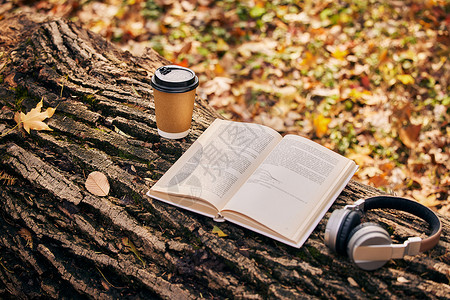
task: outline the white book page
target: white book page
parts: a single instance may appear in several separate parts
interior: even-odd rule
[[[212,204],[220,212],[226,202],[237,190],[281,139],[280,135],[272,129],[261,125],[220,120],[215,120],[210,126],[186,152],[163,176],[151,189],[150,194],[154,191],[203,199]],[[177,202],[176,198],[168,201]]]
[[[247,181],[225,206],[223,214],[226,215],[227,210],[238,212],[251,218],[288,238],[293,238],[301,228],[307,229],[309,224],[317,219],[317,215],[324,210],[320,209],[330,200],[323,197],[332,192],[338,183],[342,183],[343,170],[351,169],[354,173],[356,169],[348,167],[354,162],[308,139],[297,136],[287,135],[274,149],[250,177]]]

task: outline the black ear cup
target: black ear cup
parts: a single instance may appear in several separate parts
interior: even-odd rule
[[[358,253],[359,247],[375,245],[390,245],[392,242],[390,237],[386,230],[383,229],[380,225],[373,223],[367,222],[369,223],[364,223],[357,226],[351,231],[348,237],[347,250],[347,254],[350,259],[361,268],[365,270],[374,270],[383,266],[390,258],[386,260],[386,259],[379,260],[375,257],[366,257],[360,258],[361,251]]]
[[[361,222],[361,218],[362,214],[360,211],[353,211],[346,209],[338,209],[333,212],[330,217],[327,224],[324,237],[325,244],[333,251],[340,253],[340,254],[345,255],[347,238],[351,230]]]
[[[339,254],[344,255],[346,254],[347,244],[350,234],[357,225],[361,224],[361,220],[362,214],[358,211],[350,211],[342,221],[341,225],[339,227],[336,239],[336,252]]]

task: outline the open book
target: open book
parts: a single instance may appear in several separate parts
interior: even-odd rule
[[[357,170],[356,163],[306,138],[294,135],[287,135],[283,137],[273,129],[262,125],[221,120],[217,119],[205,131],[147,193],[150,197],[214,218],[218,221],[227,220],[295,247],[301,247],[329,208]]]

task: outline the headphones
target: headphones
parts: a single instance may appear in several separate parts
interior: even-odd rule
[[[325,244],[332,250],[342,255],[347,254],[351,261],[364,270],[374,270],[380,268],[391,259],[403,258],[406,255],[416,255],[420,253],[431,249],[438,243],[442,230],[441,222],[435,213],[430,209],[417,202],[403,198],[390,196],[377,196],[366,199],[360,199],[352,205],[348,205],[341,209],[335,210],[330,217],[325,230]],[[361,223],[361,218],[366,211],[380,208],[395,209],[410,213],[422,219],[428,223],[431,228],[431,235],[424,239],[417,237],[411,237],[402,244],[392,244],[390,236],[381,226],[375,223]]]

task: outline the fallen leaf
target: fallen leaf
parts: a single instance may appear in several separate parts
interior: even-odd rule
[[[333,57],[339,60],[345,60],[346,57],[349,53],[349,51],[345,49],[346,50],[343,50],[338,47],[338,48],[335,49],[331,54]]]
[[[387,61],[388,55],[388,51],[389,50],[385,49],[379,54],[379,59],[378,59],[380,63],[383,63],[386,59]]]
[[[215,78],[211,80],[204,84],[202,91],[207,95],[216,94],[214,95],[219,96],[225,93],[230,91],[233,80],[229,78],[223,77],[215,77]]]
[[[192,45],[192,41],[187,43],[176,53],[177,56],[183,54],[189,53],[190,49],[191,51]]]
[[[103,173],[96,171],[94,171],[88,175],[88,177],[85,183],[85,186],[88,191],[95,195],[100,196],[107,196],[109,192],[110,188],[110,186],[107,178]]]
[[[409,280],[404,277],[398,277],[397,280],[399,283],[406,283],[411,282]]]
[[[384,172],[383,174],[374,176],[369,179],[368,182],[375,187],[381,187],[388,186],[389,184],[388,179],[387,181],[386,176]]]
[[[418,190],[414,190],[412,193],[413,198],[423,205],[429,207],[434,207],[438,206],[442,204],[441,201],[438,200],[436,194],[432,194],[428,195],[424,194],[422,191]]]
[[[361,76],[360,80],[362,85],[365,89],[370,89],[370,80],[368,76],[366,75],[362,75],[364,76]]]
[[[394,169],[395,165],[394,162],[389,161],[389,162],[384,163],[379,165],[380,171],[381,169],[384,173],[388,173],[390,172]]]
[[[221,229],[216,226],[214,226],[212,230],[212,233],[216,233],[219,237],[224,237],[228,236],[228,235],[224,233]]]
[[[217,75],[221,75],[225,73],[225,71],[223,67],[219,64],[215,64],[214,69],[214,73]]]
[[[356,287],[360,286],[358,284],[352,277],[348,277],[347,280],[351,286]]]
[[[404,84],[406,85],[410,84],[414,84],[415,80],[414,79],[411,75],[407,74],[400,74],[396,76],[397,80],[398,80]]]
[[[412,148],[414,147],[418,139],[422,125],[420,124],[418,125],[410,124],[405,127],[400,128],[399,131],[399,137],[401,141],[402,141],[404,145],[411,149]]]
[[[220,38],[217,42],[216,47],[217,47],[217,51],[221,51],[224,52],[229,50],[229,46],[228,45],[224,40]]]
[[[189,63],[187,59],[185,58],[180,61],[178,62],[175,62],[175,64],[180,66],[185,67],[187,68],[189,65]]]
[[[381,175],[383,173],[378,167],[374,166],[370,166],[363,169],[358,173],[360,177],[366,179],[371,178],[375,176]]]
[[[316,117],[313,121],[314,129],[315,127],[315,132],[317,137],[320,138],[325,135],[328,131],[328,125],[331,121],[331,119],[329,118],[324,117],[321,113],[320,115]]]
[[[143,260],[134,244],[128,239],[130,238],[124,237],[123,236],[122,241],[123,245],[125,245],[127,249],[133,252],[136,256],[143,264],[144,268],[146,265],[146,264],[144,260]]]
[[[37,104],[35,108],[31,109],[27,114],[17,112],[14,118],[18,125],[22,125],[25,130],[30,134],[30,129],[37,130],[52,130],[49,126],[42,121],[48,118],[52,117],[56,109],[57,108],[47,108],[44,112],[40,112],[43,105],[43,99]]]
[[[17,83],[14,80],[16,74],[14,73],[7,75],[4,80],[7,83],[12,87],[14,88],[17,87]]]
[[[25,239],[27,248],[28,247],[33,248],[33,242],[31,232],[24,228],[21,228],[18,232],[21,237]]]
[[[362,166],[360,167],[370,166],[374,164],[375,160],[370,156],[366,154],[357,152],[353,152],[353,153],[348,154],[348,158],[349,158],[355,161],[357,165]]]
[[[316,57],[310,52],[308,50],[305,54],[303,59],[300,64],[301,66],[305,66],[310,67],[314,65],[316,61]]]

